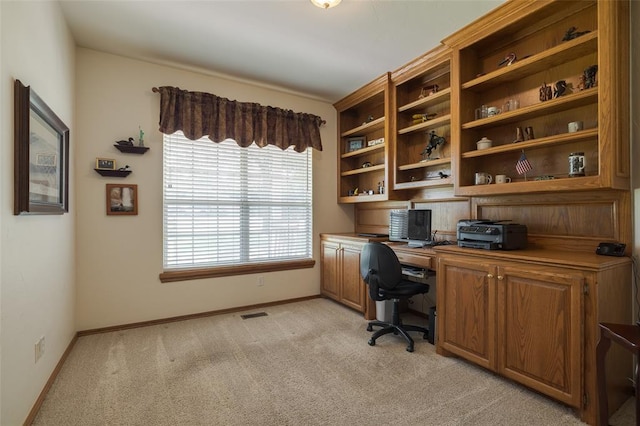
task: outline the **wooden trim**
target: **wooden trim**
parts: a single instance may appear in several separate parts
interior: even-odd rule
[[[312,268],[315,266],[315,259],[305,259],[301,260],[280,262],[272,262],[242,265],[236,265],[221,267],[193,269],[166,271],[162,272],[159,276],[160,281],[164,283],[169,282],[182,281],[198,279],[224,277],[228,276],[241,275],[289,270]]]
[[[94,329],[83,330],[77,332],[77,337],[111,332],[150,326],[207,317],[250,310],[274,306],[305,301],[320,298],[320,295],[314,295],[297,298],[244,306],[184,315],[153,320],[112,326]]]
[[[386,72],[369,83],[338,101],[334,103],[334,107],[338,112],[343,111],[365,101],[369,98],[378,93],[381,93],[388,89],[390,77],[390,72]]]
[[[44,401],[44,400],[58,375],[63,365],[79,337],[78,333],[76,333],[69,344],[50,376],[37,399],[24,422],[22,426],[30,426],[35,419]]]
[[[394,71],[391,72],[391,80],[396,85],[402,84],[420,74],[426,66],[427,69],[445,69],[450,70],[451,47],[441,44],[403,65]]]

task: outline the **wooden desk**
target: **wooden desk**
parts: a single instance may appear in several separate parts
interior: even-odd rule
[[[376,318],[375,303],[368,297],[367,288],[360,275],[360,253],[363,246],[370,241],[387,242],[386,238],[363,237],[353,233],[344,233],[342,234],[321,234],[321,294],[351,308],[363,313],[365,319],[372,320]],[[435,252],[431,249],[411,248],[405,243],[388,242],[398,257],[402,264],[429,269],[435,269]]]
[[[416,248],[410,247],[405,243],[389,242],[388,244],[395,252],[401,264],[424,268],[431,270],[435,270],[435,266],[436,252],[431,248]]]

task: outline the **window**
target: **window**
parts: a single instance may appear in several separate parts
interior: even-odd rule
[[[247,148],[241,148],[231,139],[217,144],[206,138],[195,141],[187,140],[180,131],[171,135],[164,135],[164,178],[163,263],[165,271],[190,268],[209,268],[312,259],[312,181],[311,148],[299,154],[292,149],[285,150],[272,146],[259,148],[254,144]]]

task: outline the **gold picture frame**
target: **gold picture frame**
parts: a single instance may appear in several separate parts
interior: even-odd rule
[[[96,162],[95,169],[98,170],[115,170],[116,168],[116,160],[114,159],[102,158],[96,158]]]

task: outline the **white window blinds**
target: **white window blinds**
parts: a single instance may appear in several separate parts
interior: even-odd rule
[[[230,139],[217,144],[205,137],[197,141],[187,140],[180,131],[172,135],[164,135],[164,192],[163,196],[164,210],[164,269],[197,268],[305,259],[312,258],[312,175],[311,148],[299,154],[291,149],[283,151],[275,146],[242,148]]]

